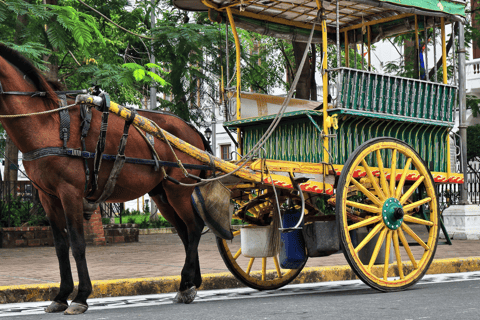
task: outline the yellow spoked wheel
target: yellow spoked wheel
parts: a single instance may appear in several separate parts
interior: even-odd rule
[[[272,257],[266,257],[254,258],[246,257],[242,254],[241,245],[241,232],[238,230],[233,233],[235,239],[227,241],[217,237],[216,241],[220,253],[227,267],[238,280],[249,287],[260,290],[270,290],[277,289],[284,286],[293,281],[303,268],[304,265],[297,269],[281,269],[278,254]],[[238,218],[246,221],[252,223],[251,225],[269,225],[272,218],[273,212],[272,202],[269,199],[270,194],[266,192],[259,196],[255,196],[252,192],[248,200],[238,201],[241,205],[234,216],[234,218]],[[239,217],[242,213],[246,214],[243,218]]]
[[[340,177],[336,197],[336,211],[339,234],[346,259],[359,278],[371,287],[383,291],[400,291],[414,284],[423,277],[434,257],[438,239],[438,205],[433,178],[424,162],[416,152],[404,142],[391,138],[375,138],[361,145],[347,160]],[[418,215],[420,205],[427,209],[424,217]]]

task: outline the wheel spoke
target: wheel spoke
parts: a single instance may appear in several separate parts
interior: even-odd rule
[[[375,204],[380,207],[382,204],[380,200],[373,194],[369,191],[362,185],[353,178],[351,180],[356,187],[366,196]]]
[[[430,250],[430,248],[423,240],[419,238],[407,224],[403,223],[401,226],[402,229],[409,235],[426,250]]]
[[[262,281],[265,281],[266,277],[266,269],[267,259],[268,258],[264,257],[262,259]]]
[[[434,225],[434,223],[430,221],[425,220],[417,218],[414,217],[409,215],[406,215],[403,217],[404,221],[413,223],[425,225],[430,226],[430,227]]]
[[[387,280],[388,275],[388,271],[390,262],[390,250],[392,238],[392,230],[389,230],[386,237],[385,257],[384,265],[383,276],[384,280]]]
[[[395,230],[393,234],[393,240],[395,253],[398,267],[399,275],[401,279],[404,279],[403,267],[401,259],[398,237],[398,234],[396,230]]]
[[[380,181],[386,197],[390,197],[387,181],[385,175],[383,161],[381,158],[381,153],[378,149],[376,153],[378,165],[380,173]]]
[[[356,248],[354,249],[355,253],[357,253],[374,237],[384,226],[383,224],[379,224],[375,226],[370,232]]]
[[[255,259],[256,258],[250,258],[249,262],[247,267],[246,274],[249,275],[253,264]]]
[[[418,266],[416,261],[412,253],[407,240],[406,239],[404,234],[401,228],[398,229],[398,234],[399,238],[401,241],[405,250],[411,261],[414,268],[414,269],[418,269]]]
[[[371,269],[377,258],[378,254],[385,239],[386,234],[388,230],[387,228],[384,228],[381,232],[379,236],[375,247],[373,252],[368,266],[368,270],[372,270]]]
[[[381,209],[380,208],[368,205],[355,202],[347,200],[346,203],[347,206],[350,206],[367,211],[372,213],[379,214],[381,213]]]
[[[419,206],[431,201],[433,199],[429,197],[428,197],[427,198],[420,200],[410,204],[404,206],[403,208],[404,212],[407,212]]]
[[[379,222],[383,219],[382,218],[381,216],[376,216],[369,218],[359,222],[352,225],[348,226],[348,229],[349,231],[357,229],[361,227],[362,227]]]
[[[240,256],[241,252],[241,247],[236,253],[233,258],[235,260]]]
[[[411,195],[423,181],[426,178],[423,176],[421,176],[407,191],[401,198],[399,203],[403,205],[408,199]]]
[[[392,159],[390,177],[390,194],[391,196],[395,195],[396,176],[396,172],[397,156],[397,151],[398,150],[394,149],[392,155]]]
[[[362,161],[362,165],[364,168],[367,174],[367,175],[372,182],[372,184],[378,195],[382,200],[385,200],[387,198],[378,184],[375,177],[374,177],[372,172],[370,168],[364,159]]]
[[[398,199],[399,199],[402,192],[403,187],[406,179],[406,176],[407,174],[412,161],[412,158],[408,158],[401,177],[399,182],[397,186],[395,198]]]
[[[281,271],[278,260],[276,256],[274,256],[273,259],[275,266],[278,277],[281,278],[283,277]]]

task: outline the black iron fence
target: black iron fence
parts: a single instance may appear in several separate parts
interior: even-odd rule
[[[32,185],[30,181],[18,181],[14,182],[0,182],[0,227],[11,227],[34,226],[43,226],[48,225],[48,221],[46,217],[45,212],[39,200],[37,191]]]
[[[470,203],[475,204],[480,204],[480,161],[470,161],[467,168],[467,173],[465,177],[465,181],[467,188],[467,196]],[[438,184],[437,189],[440,206],[440,211],[442,211],[449,206],[454,204],[458,204],[460,199],[460,189],[462,185],[456,184]]]

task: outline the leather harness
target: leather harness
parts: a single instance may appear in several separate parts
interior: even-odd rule
[[[167,161],[162,161],[152,152],[153,160],[128,157],[125,156],[125,149],[127,141],[129,128],[135,117],[136,113],[132,107],[132,116],[125,121],[124,129],[116,155],[104,154],[108,124],[110,99],[108,93],[101,93],[100,95],[103,99],[102,106],[99,108],[102,113],[102,118],[100,132],[95,152],[90,152],[86,150],[85,139],[89,132],[92,116],[91,106],[81,104],[80,111],[82,120],[81,125],[81,138],[82,150],[66,147],[70,137],[70,115],[68,109],[59,110],[60,122],[60,129],[59,136],[63,143],[63,147],[49,147],[37,149],[23,154],[23,161],[33,161],[44,157],[53,156],[62,156],[84,158],[86,180],[84,192],[89,192],[84,199],[90,207],[96,207],[98,203],[106,201],[113,192],[117,180],[123,166],[126,163],[145,165],[153,165],[157,171],[160,167],[179,167],[179,163]],[[98,187],[98,176],[101,166],[102,160],[110,161],[114,161],[114,165],[111,171],[105,187],[100,197],[96,200],[92,200],[88,199],[94,194]],[[77,94],[86,93],[86,90],[74,90],[72,91],[55,91],[59,99],[59,108],[67,106],[67,94]],[[20,95],[34,97],[38,96],[42,97],[46,96],[46,92],[23,92],[13,91],[5,92],[0,82],[0,94],[11,95]],[[211,166],[205,165],[183,164],[184,169],[208,170],[212,170]],[[94,166],[93,171],[92,180],[90,183],[90,171],[87,160],[94,159]],[[153,150],[154,144],[154,137],[147,133],[147,142]],[[168,112],[156,111],[147,110],[151,112],[166,114],[179,117]],[[85,217],[88,221],[92,213],[85,213]]]

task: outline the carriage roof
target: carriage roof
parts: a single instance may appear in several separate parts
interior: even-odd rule
[[[232,0],[174,0],[175,7],[190,11],[206,11],[210,9],[210,17],[219,22],[222,9],[231,7],[237,26],[249,30],[282,38],[282,36],[289,39],[297,35],[293,28],[300,30],[299,37],[306,37],[309,31],[304,35],[303,29],[310,29],[312,23],[317,16],[318,9],[316,0],[242,0],[238,1]],[[378,40],[382,38],[412,30],[408,20],[413,19],[413,15],[423,15],[429,17],[442,17],[446,18],[447,23],[453,21],[464,21],[466,1],[450,0],[392,0],[388,1],[382,0],[357,0],[353,1],[339,0],[339,26],[341,31],[353,30],[361,25],[371,25],[386,26],[381,30],[377,30],[378,34],[372,38]],[[336,1],[330,1],[324,0],[324,4],[328,32],[333,34],[336,26]],[[322,41],[314,38],[313,43]],[[427,22],[428,26],[433,22]],[[320,32],[320,24],[318,28]]]

